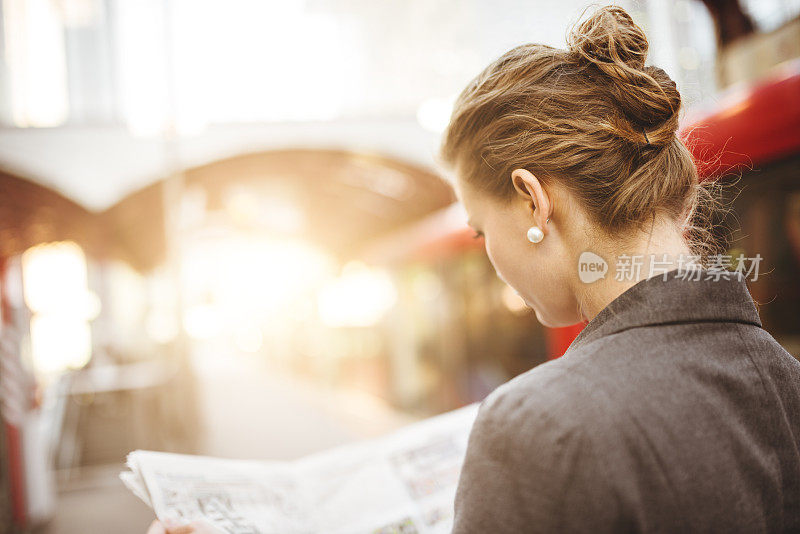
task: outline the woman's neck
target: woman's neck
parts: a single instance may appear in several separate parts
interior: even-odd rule
[[[630,240],[630,244],[624,247],[616,247],[609,242],[599,254],[609,266],[604,277],[588,283],[577,279],[576,294],[582,318],[587,321],[591,320],[604,308],[629,288],[641,281],[652,277],[661,276],[666,272],[686,265],[690,260],[691,250],[686,242],[674,226],[663,226],[659,229],[654,229],[652,233],[637,240]]]

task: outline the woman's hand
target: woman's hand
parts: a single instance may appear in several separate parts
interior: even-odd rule
[[[154,520],[145,534],[223,534],[221,531],[202,521],[195,521],[185,524],[169,521],[162,521]]]

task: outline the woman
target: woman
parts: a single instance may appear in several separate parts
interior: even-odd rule
[[[567,51],[533,43],[512,49],[482,71],[459,96],[443,142],[441,159],[455,174],[454,186],[498,275],[518,292],[546,327],[589,321],[561,358],[536,367],[498,388],[482,404],[470,436],[455,502],[454,533],[593,532],[800,532],[800,364],[764,330],[743,276],[710,268],[708,230],[704,223],[711,195],[700,183],[690,154],[676,134],[682,97],[664,70],[644,65],[649,45],[644,34],[621,7],[602,7],[569,34]]]
[[[643,32],[621,7],[602,7],[569,34],[567,51],[533,43],[512,49],[482,71],[459,96],[442,145],[442,159],[454,172],[456,189],[498,275],[518,292],[546,327],[589,321],[562,357],[537,367],[498,388],[483,401],[470,438],[456,496],[454,533],[587,532],[800,532],[800,364],[763,329],[743,275],[711,268],[704,219],[710,193],[700,185],[691,156],[676,134],[682,97],[664,70],[644,65],[649,45]]]

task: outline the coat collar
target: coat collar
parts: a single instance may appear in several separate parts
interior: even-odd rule
[[[675,269],[666,273],[642,280],[626,290],[599,312],[583,329],[569,346],[568,351],[588,343],[600,337],[634,327],[685,322],[740,322],[763,327],[756,306],[747,287],[745,277],[729,271],[727,277],[719,275],[720,271],[709,271],[705,269],[697,271]]]

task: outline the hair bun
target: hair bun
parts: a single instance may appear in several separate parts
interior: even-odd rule
[[[634,124],[619,124],[620,135],[631,139],[646,138],[649,144],[662,146],[668,142],[677,129],[681,97],[676,85],[662,69],[645,65],[649,44],[644,32],[624,9],[618,6],[606,6],[599,9],[569,32],[567,39],[569,52],[574,55],[576,62],[595,67],[609,78],[610,84],[607,88],[610,95]],[[649,129],[650,133],[642,134],[641,129]]]
[[[570,32],[566,40],[571,51],[610,75],[616,76],[626,71],[625,67],[634,70],[640,70],[644,68],[649,46],[646,36],[641,28],[635,24],[633,20],[625,10],[617,6],[606,6],[596,11],[592,16]]]

